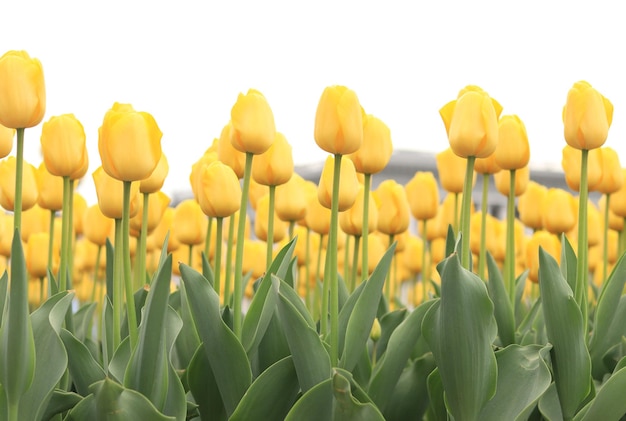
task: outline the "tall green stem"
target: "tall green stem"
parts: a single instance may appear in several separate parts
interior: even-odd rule
[[[115,243],[113,269],[113,349],[117,349],[117,348],[121,342],[121,325],[123,309],[123,260],[122,219],[115,219]]]
[[[55,210],[50,210],[49,227],[49,236],[48,247],[47,268],[52,274],[53,266],[53,257],[54,235]]]
[[[371,174],[364,174],[364,191],[363,214],[363,221],[362,236],[363,242],[362,249],[362,265],[361,278],[366,279],[369,274],[368,252],[369,236],[369,199],[371,187]]]
[[[63,204],[62,213],[61,244],[61,250],[59,276],[59,291],[66,291],[68,287],[67,277],[68,279],[68,258],[69,254],[68,251],[70,240],[69,236],[71,231],[68,229],[70,221],[70,182],[69,176],[63,176]]]
[[[320,333],[325,336],[328,332],[328,298],[329,280],[325,278],[322,283],[322,290],[320,293],[320,288],[317,286],[322,277],[320,273],[322,252],[323,234],[319,234],[319,243],[314,286],[314,307],[315,311],[320,311]],[[326,299],[322,299],[325,295]]]
[[[606,197],[604,213],[603,241],[602,266],[602,285],[607,278],[608,262],[608,239],[609,217],[609,211],[610,193],[608,193],[604,196]]]
[[[231,284],[232,270],[232,258],[233,242],[235,222],[235,213],[229,217],[229,226],[227,248],[225,265],[226,265],[225,275],[224,290],[224,305],[230,305]],[[238,213],[241,214],[241,211]]]
[[[486,254],[486,224],[488,209],[488,196],[489,178],[489,174],[483,174],[483,185],[481,207],[481,220],[480,243],[480,249],[478,267],[478,275],[481,279],[485,280]]]
[[[17,140],[16,163],[15,186],[14,209],[14,232],[17,228],[21,233],[22,195],[23,165],[24,134],[24,128],[17,129]]]
[[[429,279],[428,278],[427,263],[428,265],[427,258],[428,244],[426,232],[427,228],[427,220],[423,220],[423,235],[422,239],[423,243],[422,252],[422,302],[425,302],[427,298],[427,291]],[[417,300],[416,303],[417,306]]]
[[[474,156],[467,157],[467,164],[463,192],[461,215],[462,252],[462,265],[465,269],[470,270],[470,260],[471,252],[469,244],[470,244],[470,217],[472,194],[473,175],[475,158]]]
[[[294,232],[296,220],[292,221],[289,221],[288,230],[289,241],[290,240],[292,240],[294,236]]]
[[[220,295],[221,269],[222,242],[223,217],[216,217],[217,224],[216,235],[216,245],[214,269],[214,289],[218,296]]]
[[[138,338],[137,322],[135,308],[131,270],[131,264],[129,240],[129,226],[130,200],[131,181],[123,181],[123,209],[122,218],[123,264],[124,277],[126,290],[126,300],[127,318],[130,341],[131,349],[134,349]]]
[[[588,248],[587,215],[588,197],[588,185],[587,174],[588,150],[583,149],[581,152],[581,173],[580,184],[579,207],[578,234],[578,247],[577,276],[575,297],[583,315],[583,319],[586,333],[587,321],[587,310],[586,293],[588,281],[588,260],[587,256]]]
[[[338,345],[339,341],[338,322],[339,305],[338,296],[338,271],[337,246],[338,224],[338,213],[339,193],[341,164],[342,154],[335,154],[333,180],[333,186],[331,208],[331,219],[327,252],[329,256],[328,260],[330,264],[329,272],[330,274],[330,349],[331,365],[336,368],[338,361]]]
[[[515,275],[514,271],[515,267],[515,243],[514,239],[515,207],[515,180],[516,170],[510,170],[510,177],[509,192],[507,202],[506,243],[504,269],[505,284],[508,288],[509,298],[511,302],[513,313],[515,313]]]
[[[212,227],[214,218],[208,216],[207,232],[206,232],[204,253],[208,261],[209,260],[210,253],[210,247],[212,231]]]
[[[391,309],[391,303],[392,299],[391,294],[391,284],[393,280],[391,275],[393,264],[392,264],[387,273],[387,278],[385,284],[385,295],[389,304],[389,305]],[[388,247],[391,247],[393,243],[394,237],[392,233],[388,238]],[[393,261],[396,261],[395,254],[392,258]]]
[[[245,230],[245,225],[247,209],[249,188],[253,154],[246,151],[246,156],[243,183],[238,226],[237,243],[235,261],[234,296],[234,303],[233,307],[234,315],[234,332],[237,338],[241,339],[242,321],[242,314],[241,314],[243,294],[242,281],[243,250]]]
[[[305,241],[306,239],[305,248],[305,293],[304,291],[305,299],[305,303],[312,315],[313,314],[310,293],[310,238],[311,230],[307,226],[306,231]]]
[[[275,197],[275,192],[276,186],[270,185],[269,188],[269,200],[268,221],[268,225],[266,247],[266,269],[269,269],[272,261],[272,255],[274,242],[273,238],[274,230],[274,219]]]
[[[350,278],[350,291],[352,292],[356,289],[357,268],[358,264],[359,248],[361,236],[354,236],[355,241],[353,253],[352,266],[352,270]]]
[[[147,229],[149,210],[149,193],[143,193],[143,203],[142,216],[139,239],[138,238],[135,268],[135,288],[139,288],[144,284],[146,275]]]
[[[350,285],[350,280],[349,282],[351,271],[350,272],[349,258],[350,238],[349,234],[345,233],[344,249],[344,253],[343,278],[346,285]]]

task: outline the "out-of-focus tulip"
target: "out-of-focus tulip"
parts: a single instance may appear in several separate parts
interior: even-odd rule
[[[530,158],[530,149],[525,125],[517,115],[505,115],[500,118],[498,125],[499,134],[497,146],[494,153],[496,163],[502,170],[518,170],[527,166]]]
[[[265,185],[257,183],[251,176],[250,180],[248,194],[248,202],[250,206],[253,210],[256,210],[258,199],[263,196],[269,193],[269,187]]]
[[[409,270],[414,274],[421,273],[423,266],[422,258],[423,260],[423,249],[424,245],[422,239],[416,236],[410,235],[407,240],[403,256],[404,263]]]
[[[624,178],[621,170],[621,166],[617,152],[613,149],[609,147],[603,147],[598,149],[601,156],[601,168],[602,176],[599,182],[595,186],[595,190],[605,194],[611,194],[616,192],[621,188],[624,183]]]
[[[219,160],[232,168],[240,179],[243,178],[244,173],[246,156],[245,153],[238,150],[232,145],[230,139],[232,128],[232,123],[230,120],[222,129],[218,143],[217,152]]]
[[[581,168],[581,151],[566,144],[562,151],[562,159],[561,163],[565,176],[566,182],[569,188],[574,191],[579,191],[580,186]],[[594,191],[601,180],[602,176],[602,157],[600,149],[593,149],[588,154],[587,175],[588,191]]]
[[[172,235],[172,224],[174,212],[174,208],[168,207],[165,210],[162,218],[157,226],[148,237],[148,242],[152,242],[156,244],[159,250],[163,245],[166,237],[169,233],[167,248],[167,252],[171,252],[179,248],[180,244],[174,235]]]
[[[39,194],[38,197],[38,205],[44,209],[57,211],[62,209],[63,201],[63,178],[58,176],[52,175],[47,169],[45,163],[41,163],[36,172],[37,182]]]
[[[602,228],[603,226],[602,217],[598,209],[594,203],[590,200],[588,201],[587,212],[588,242],[588,246],[591,247],[598,244],[602,241]]]
[[[0,162],[0,204],[4,209],[14,211],[15,189],[16,161],[15,156],[10,156]],[[24,161],[22,174],[22,210],[28,210],[37,203],[38,195],[38,191],[36,173],[36,169],[30,164]]]
[[[0,124],[0,158],[3,158],[7,156],[11,153],[13,145],[13,140],[15,136],[16,130],[12,128],[7,128]]]
[[[263,241],[244,239],[244,250],[242,270],[245,273],[252,272],[252,279],[256,279],[263,275],[266,269],[265,255],[266,249],[266,245]]]
[[[156,192],[161,189],[168,174],[169,170],[169,165],[166,156],[162,152],[162,154],[155,169],[148,178],[141,180],[140,185],[140,193],[146,193],[151,194]]]
[[[83,216],[84,235],[91,242],[99,246],[104,246],[106,243],[106,239],[110,237],[113,232],[114,226],[114,219],[105,216],[100,209],[99,205],[89,206]]]
[[[548,232],[559,235],[562,233],[569,232],[577,224],[576,209],[576,203],[572,195],[563,189],[555,188],[550,188],[541,206],[543,217],[543,228]]]
[[[580,81],[575,83],[568,93],[566,104],[563,109],[564,136],[566,141],[571,147],[582,150],[583,149],[589,150],[601,147],[605,143],[612,120],[613,114],[613,106],[610,101],[603,96],[586,81]]]
[[[171,201],[170,197],[165,193],[161,191],[158,191],[148,195],[148,215],[146,227],[147,231],[149,235],[158,225],[166,209],[169,205]],[[138,200],[138,209],[136,215],[129,220],[130,229],[139,232],[142,224],[143,210],[143,200]]]
[[[21,231],[21,237],[25,243],[32,234],[43,232],[49,232],[50,220],[50,212],[35,204],[33,207],[23,212],[22,216],[24,224]]]
[[[558,237],[555,235],[547,231],[535,231],[526,245],[526,263],[529,270],[529,274],[528,276],[531,281],[536,283],[539,282],[538,272],[539,268],[539,249],[540,247],[558,261],[560,261],[560,253],[561,245]]]
[[[387,241],[383,241],[381,237],[376,233],[372,233],[368,235],[368,276],[373,272],[381,258],[382,258],[388,247]],[[357,274],[362,275],[362,253],[359,253],[359,256],[357,268]]]
[[[88,155],[86,145],[86,136],[83,126],[77,118],[72,114],[65,114],[51,117],[48,121],[43,124],[40,141],[45,165],[49,172],[53,175],[62,177],[66,176],[70,176],[81,170],[86,162],[88,163]]]
[[[495,152],[490,155],[484,158],[478,158],[475,160],[474,167],[475,172],[479,174],[488,175],[494,174],[500,171],[501,169],[496,162]]]
[[[391,157],[393,150],[390,129],[383,121],[372,115],[365,115],[363,118],[363,141],[361,147],[355,152],[347,156],[353,161],[357,172],[364,174],[375,174],[381,172],[387,165]]]
[[[263,241],[267,241],[268,237],[269,203],[269,195],[265,195],[258,200],[254,226],[256,237]],[[286,237],[287,227],[283,220],[279,220],[274,214],[273,237],[273,242],[275,243],[280,241]]]
[[[413,217],[418,220],[426,220],[434,218],[437,214],[439,203],[439,189],[433,173],[429,172],[422,172],[418,171],[409,182],[405,185],[406,194]]]
[[[288,182],[276,187],[275,200],[275,208],[277,216],[284,221],[297,221],[303,219],[307,211],[306,202],[306,197],[304,189],[304,180],[299,174],[294,173]]]
[[[257,183],[267,186],[276,186],[284,184],[291,178],[294,170],[294,166],[292,152],[292,148],[285,137],[282,133],[277,132],[273,144],[264,152],[254,158],[252,165],[252,177]]]
[[[233,215],[224,219],[223,226],[226,227],[230,222],[230,218],[234,218],[235,227],[237,228],[240,214],[240,212],[238,209]],[[244,238],[250,238],[250,234],[251,230],[250,220],[247,214],[248,213],[244,213],[245,221]],[[238,233],[235,228],[233,235],[233,245],[238,241]],[[228,230],[225,229],[223,233],[224,239],[225,241],[229,241],[229,235]]]
[[[329,208],[322,206],[316,196],[310,196],[307,200],[307,211],[305,217],[306,226],[314,232],[318,234],[325,235],[329,234],[330,226],[331,213]]]
[[[38,125],[44,117],[46,106],[46,92],[42,65],[38,59],[31,58],[26,51],[7,51],[0,59],[0,124],[6,127],[15,129],[32,127]]]
[[[241,152],[246,152],[254,154],[260,154],[267,151],[274,141],[276,135],[276,131],[273,113],[266,99],[261,92],[250,88],[245,95],[240,93],[235,104],[231,110],[231,118],[232,128],[230,131],[230,141],[234,148]]]
[[[148,178],[156,168],[162,155],[161,144],[162,133],[152,115],[146,112],[136,112],[130,104],[114,103],[111,109],[105,114],[102,125],[99,129],[98,147],[104,171],[112,177],[121,181],[139,181]]]
[[[526,166],[515,171],[515,190],[514,194],[516,197],[522,195],[526,190],[529,180],[530,180],[529,167]],[[511,170],[504,170],[494,174],[494,181],[498,191],[505,196],[508,196],[510,190],[511,174]]]
[[[35,233],[29,236],[26,246],[25,254],[26,260],[26,264],[29,275],[34,278],[44,278],[47,274],[48,265],[47,267],[49,235],[47,232],[38,232],[40,233]]]
[[[76,237],[82,235],[84,231],[83,222],[83,216],[87,208],[87,203],[84,197],[78,192],[74,192],[72,200],[73,206],[73,226]]]
[[[355,152],[361,147],[363,140],[363,111],[355,92],[343,86],[330,86],[325,88],[319,101],[315,118],[314,138],[318,146],[325,151],[334,154],[346,155]]]
[[[214,161],[203,169],[199,179],[199,189],[198,194],[200,208],[205,215],[212,217],[226,217],[232,215],[239,209],[241,200],[241,189],[239,180],[232,168],[219,161]]]
[[[618,232],[622,231],[624,227],[624,217],[617,216],[610,208],[608,213],[609,217],[609,229],[614,230]],[[598,204],[601,215],[605,215],[606,201],[606,197],[604,194],[599,200]],[[611,202],[614,196],[611,195]]]
[[[5,213],[0,213],[0,255],[9,258],[11,254],[11,249],[14,229],[13,224],[13,216]]]
[[[449,148],[436,155],[436,164],[440,183],[444,190],[450,193],[462,193],[463,191],[464,180],[467,164],[467,160],[458,156]]]
[[[377,225],[378,231],[388,235],[396,235],[404,232],[408,229],[409,221],[409,206],[405,191],[402,185],[398,184],[395,180],[390,179],[382,182],[377,189],[375,194],[378,198],[378,223]]]
[[[354,204],[358,192],[359,186],[354,165],[351,160],[342,158],[340,168],[340,178],[338,208],[340,212],[347,210]],[[334,164],[335,160],[335,156],[328,156],[321,174],[318,186],[318,200],[324,207],[331,208],[333,185]]]
[[[199,202],[199,185],[202,172],[204,168],[213,162],[217,161],[218,157],[217,152],[213,151],[214,152],[205,152],[201,158],[193,164],[189,179],[192,190],[193,195]]]
[[[440,114],[443,120],[448,135],[450,146],[456,155],[465,158],[472,156],[483,158],[492,154],[498,141],[498,119],[502,109],[499,103],[490,97],[487,93],[477,86],[469,85],[462,89],[459,93],[456,100],[450,102],[440,109]]]
[[[612,194],[609,203],[609,207],[612,212],[619,217],[626,218],[626,183],[623,183],[622,187],[616,192]],[[621,169],[623,180],[626,180],[626,168]]]
[[[114,219],[121,219],[123,208],[123,182],[108,175],[102,166],[93,172],[92,176],[94,181],[99,206],[103,214],[108,217]],[[129,217],[133,217],[136,213],[138,209],[137,201],[139,198],[139,183],[131,183],[130,198],[130,213]]]
[[[363,219],[364,197],[364,187],[360,186],[354,205],[350,208],[339,215],[339,221],[341,229],[344,233],[355,236],[361,236],[363,231]],[[369,233],[376,231],[378,220],[378,210],[376,206],[369,207],[368,224]],[[370,191],[369,203],[374,204],[374,197]]]
[[[518,197],[518,207],[519,217],[523,224],[529,228],[536,230],[542,229],[543,225],[543,221],[542,204],[549,190],[544,186],[532,180],[530,180],[524,193]]]
[[[208,221],[199,204],[194,199],[188,199],[181,202],[176,206],[172,221],[172,228],[173,234],[180,243],[186,245],[198,245],[204,242],[206,234]]]

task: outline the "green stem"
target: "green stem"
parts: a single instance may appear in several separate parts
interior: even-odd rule
[[[70,206],[70,202],[69,198],[70,194],[70,180],[69,176],[63,176],[63,200],[61,238],[61,250],[59,276],[59,291],[66,291],[68,287],[67,277],[68,279],[68,263],[67,259],[69,255],[67,251],[69,244],[69,232],[68,228],[69,224]]]
[[[19,400],[15,402],[7,402],[8,410],[8,421],[19,421],[19,410],[18,412],[19,406]]]
[[[333,184],[331,208],[331,218],[329,236],[329,241],[327,249],[329,256],[328,260],[330,264],[329,270],[330,278],[330,352],[331,366],[336,368],[338,361],[338,346],[339,342],[338,321],[339,306],[338,295],[338,272],[337,249],[338,221],[338,210],[341,162],[342,158],[342,154],[335,154],[333,180]]]
[[[307,226],[306,230],[305,247],[305,294],[304,292],[305,298],[305,303],[312,315],[313,314],[310,293],[310,236],[311,230]]]
[[[55,210],[50,210],[49,229],[48,253],[47,268],[51,274],[53,270],[53,266],[52,262],[53,258],[54,234]]]
[[[234,214],[229,217],[229,232],[227,246],[226,259],[225,263],[226,267],[225,275],[224,296],[224,305],[230,305],[231,284],[232,270],[232,260],[233,242],[235,222],[235,216]]]
[[[315,311],[320,311],[320,333],[325,336],[328,332],[328,300],[323,298],[324,296],[328,297],[329,280],[325,279],[322,283],[322,290],[321,292],[322,296],[320,296],[320,290],[318,287],[318,283],[321,279],[320,269],[321,265],[323,234],[319,234],[320,239],[319,242],[316,271],[315,274],[314,293],[315,297],[314,304]]]
[[[102,246],[98,245],[95,264],[94,273],[93,277],[94,283],[91,296],[91,302],[95,302],[96,294],[96,288],[98,284],[99,279],[98,278],[98,273],[102,251]]]
[[[134,287],[137,288],[141,287],[145,281],[146,273],[146,252],[147,232],[147,228],[149,205],[149,193],[143,193],[143,204],[141,224],[139,237],[137,242],[135,267],[134,276],[135,280]]]
[[[344,270],[343,278],[346,285],[350,285],[349,276],[350,278],[350,270],[348,262],[349,262],[349,251],[350,239],[350,235],[346,233],[345,235],[344,252],[344,259],[343,272]]]
[[[366,279],[369,275],[368,251],[369,237],[369,200],[371,185],[371,174],[364,174],[364,191],[363,214],[363,219],[362,236],[363,240],[362,251],[362,266],[361,279]]]
[[[44,277],[40,277],[39,279],[40,285],[39,308],[43,304],[45,296],[45,288]]]
[[[604,215],[603,241],[602,266],[602,282],[603,284],[607,277],[608,261],[608,239],[609,217],[609,211],[610,193],[607,193],[606,196]]]
[[[289,221],[288,230],[289,241],[293,239],[295,226],[296,221]]]
[[[488,209],[488,196],[489,178],[489,174],[483,174],[483,185],[481,207],[481,221],[480,242],[480,246],[478,268],[478,275],[481,279],[485,280],[486,255],[486,224]]]
[[[135,348],[138,337],[137,322],[135,308],[131,270],[131,264],[129,240],[129,226],[130,200],[131,181],[123,181],[123,203],[122,224],[123,258],[123,267],[125,286],[127,318],[131,350]]]
[[[67,283],[68,289],[73,289],[73,278],[74,256],[73,250],[74,250],[75,235],[73,222],[74,200],[74,180],[70,179],[69,186],[69,208],[68,223],[67,230],[68,244],[66,250],[67,255],[66,259],[68,267],[67,276]]]
[[[505,283],[508,287],[509,297],[513,311],[515,315],[515,275],[514,271],[515,267],[515,242],[514,238],[515,208],[515,182],[516,170],[510,170],[510,179],[509,192],[507,202],[506,242],[504,269]]]
[[[14,230],[17,229],[21,232],[22,195],[23,165],[24,135],[24,128],[17,128],[17,140],[16,163],[15,185],[14,206]]]
[[[471,252],[469,244],[470,244],[470,218],[472,194],[473,175],[475,158],[474,156],[467,157],[467,164],[463,192],[461,215],[462,254],[462,265],[466,270],[471,270],[470,263]]]
[[[121,325],[123,309],[122,307],[123,303],[123,257],[122,232],[122,219],[115,219],[115,246],[114,250],[113,277],[113,349],[117,349],[117,348],[121,342]]]
[[[241,312],[243,295],[242,280],[243,251],[245,228],[245,224],[248,201],[251,168],[252,166],[253,154],[246,151],[246,156],[243,183],[239,217],[238,224],[238,230],[236,250],[235,263],[234,294],[234,302],[233,306],[234,316],[234,332],[237,338],[241,339],[242,321],[242,316]]]
[[[584,332],[586,332],[587,322],[586,316],[587,314],[586,291],[588,282],[588,260],[587,256],[588,246],[587,217],[588,195],[587,165],[588,159],[588,150],[583,149],[581,152],[581,175],[580,184],[579,207],[578,234],[578,252],[576,289],[575,294],[576,300],[583,314],[583,319],[585,328]]]
[[[352,269],[350,279],[350,291],[352,292],[356,289],[357,268],[358,264],[359,248],[361,236],[356,235],[358,236],[354,236],[355,240],[352,263]]]
[[[455,239],[458,234],[459,229],[458,212],[458,199],[459,195],[458,193],[454,193],[454,206],[453,227],[453,231],[455,235]]]
[[[423,220],[423,232],[424,234],[422,239],[423,243],[422,252],[422,287],[423,291],[422,298],[422,302],[425,302],[427,298],[428,279],[427,266],[427,249],[428,245],[426,233],[427,225],[427,220]],[[416,303],[417,306],[417,300]]]
[[[214,269],[214,289],[218,296],[220,295],[221,269],[222,242],[223,217],[217,217],[216,244],[215,258]]]
[[[387,278],[385,284],[385,295],[387,299],[387,301],[390,307],[391,307],[391,287],[392,277],[391,275],[392,267],[391,265],[387,273]],[[390,234],[388,238],[388,246],[389,248],[393,244],[394,236],[393,234]],[[395,253],[392,259],[393,260],[395,260]]]
[[[188,265],[191,267],[193,267],[193,246],[190,244],[188,247]]]
[[[275,192],[276,186],[270,185],[269,188],[269,200],[268,221],[268,225],[266,247],[266,269],[269,269],[272,261],[272,255],[274,243],[273,237],[274,231],[274,219],[275,197]]]
[[[204,251],[206,258],[210,261],[209,257],[210,255],[210,248],[212,229],[213,222],[214,218],[208,216],[207,233],[206,231],[205,246]]]

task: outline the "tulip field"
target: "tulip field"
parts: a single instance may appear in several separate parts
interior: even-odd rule
[[[621,420],[626,414],[626,261],[626,174],[614,149],[604,146],[613,117],[613,104],[585,81],[575,82],[563,99],[563,175],[570,190],[546,187],[531,180],[529,142],[522,118],[502,113],[504,106],[476,85],[465,86],[452,101],[438,106],[450,147],[436,155],[437,174],[418,168],[405,186],[392,179],[371,181],[388,165],[393,151],[390,127],[364,111],[356,93],[343,85],[323,88],[315,116],[311,116],[315,143],[329,154],[317,184],[295,173],[290,142],[275,126],[272,109],[262,93],[252,88],[231,104],[231,119],[188,171],[193,197],[176,204],[161,190],[170,168],[161,146],[162,133],[153,115],[118,102],[105,112],[98,133],[98,157],[88,156],[86,131],[73,113],[47,117],[43,64],[24,51],[9,51],[0,58],[0,158],[0,221],[0,421],[77,420],[539,420]],[[506,199],[506,216],[499,218],[486,212],[490,180]],[[74,189],[82,178],[95,184],[98,202],[90,206]],[[24,160],[24,149],[41,147],[42,162],[35,166]],[[30,128],[42,124],[40,143],[28,138]],[[471,197],[477,178],[482,184],[482,198]],[[89,162],[97,159],[102,164],[88,176]],[[590,201],[588,192],[597,192],[600,201]]]

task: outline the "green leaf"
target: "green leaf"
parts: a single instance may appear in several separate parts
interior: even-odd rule
[[[444,396],[444,388],[441,376],[438,368],[435,368],[428,376],[427,381],[428,393],[430,404],[428,411],[428,419],[435,421],[448,421],[448,413],[446,407]]]
[[[202,273],[204,277],[208,280],[210,285],[214,288],[214,273],[212,269],[209,261],[205,253],[203,251],[201,255],[202,257]]]
[[[540,398],[551,384],[551,373],[544,359],[548,357],[550,346],[544,347],[537,345],[527,346],[511,345],[495,353],[498,365],[498,375],[496,393],[492,399],[485,405],[479,419],[484,420],[526,420]]]
[[[503,281],[501,273],[491,253],[487,253],[488,279],[487,287],[489,295],[494,304],[494,314],[498,328],[498,335],[504,347],[505,346],[515,342],[515,338],[514,334],[515,328],[515,324],[513,312],[511,305],[511,301]]]
[[[385,419],[391,421],[423,420],[426,412],[430,404],[428,393],[427,379],[429,375],[435,368],[434,358],[430,352],[411,362],[403,371],[396,384],[390,399],[383,412]],[[442,399],[443,412],[445,415],[445,406]]]
[[[291,355],[289,347],[279,315],[277,307],[276,307],[255,354],[251,357],[251,361],[254,377],[256,377],[266,369],[278,361],[286,357]]]
[[[198,405],[198,409],[203,420],[221,421],[228,419],[222,398],[207,356],[203,346],[200,345],[191,360],[187,372],[187,381],[191,392],[195,401]]]
[[[219,298],[206,279],[200,274],[187,265],[181,264],[180,269],[183,282],[187,291],[187,297],[192,315],[199,335],[203,342],[204,348],[217,383],[228,415],[231,415],[245,392],[250,385],[252,376],[250,364],[244,349],[234,334],[221,319]]]
[[[102,351],[102,367],[104,367],[108,370],[110,359],[114,356],[112,327],[113,321],[113,311],[112,304],[108,296],[104,295],[103,299],[102,318],[101,323],[102,339],[101,353]]]
[[[15,230],[12,243],[11,256],[11,283],[9,291],[8,308],[3,319],[3,324],[0,330],[0,382],[3,386],[7,397],[7,405],[12,406],[17,406],[21,397],[31,385],[34,377],[35,367],[35,350],[34,339],[28,305],[28,273],[26,267],[20,234],[19,230]]]
[[[66,419],[68,421],[82,421],[86,420],[95,421],[128,421],[139,420],[162,421],[174,421],[176,418],[166,416],[159,412],[145,396],[131,389],[126,389],[117,383],[110,379],[106,378],[90,387],[92,394],[85,398],[71,410]]]
[[[65,291],[51,297],[31,315],[36,355],[36,360],[40,363],[35,365],[35,371],[32,386],[21,396],[19,414],[20,419],[29,420],[35,420],[40,419],[51,397],[55,387],[65,372],[68,356],[59,335],[59,331],[65,319],[65,315],[70,307],[74,295]]]
[[[108,369],[108,375],[113,377],[117,381],[121,383],[123,381],[126,370],[131,357],[131,353],[132,353],[130,345],[129,337],[125,337],[120,344],[116,350],[110,362]]]
[[[7,302],[8,280],[8,274],[6,269],[0,278],[0,326],[1,328],[4,314],[4,310]]]
[[[563,277],[567,282],[573,292],[576,286],[577,257],[569,241],[563,233],[561,236],[561,260],[560,269]]]
[[[62,329],[60,335],[68,354],[68,360],[67,365],[73,380],[76,390],[81,395],[86,397],[89,393],[89,386],[96,382],[104,379],[106,374],[100,365],[94,359],[92,355],[84,344],[77,339],[73,334],[65,329]]]
[[[266,420],[277,420],[284,419],[295,401],[300,389],[292,357],[288,356],[277,362],[264,371],[252,384],[248,390],[244,395],[238,406],[229,421],[241,420],[245,421],[253,419]]]
[[[445,391],[447,409],[456,420],[476,419],[485,403],[495,394],[497,371],[496,359],[492,347],[497,329],[493,313],[493,304],[489,298],[485,284],[479,277],[461,267],[458,257],[455,253],[441,264],[441,299],[432,305],[423,320],[422,331],[437,363]]]
[[[369,402],[365,403],[360,402],[352,395],[352,386],[351,382],[346,375],[335,369],[332,379],[332,388],[335,401],[334,408],[334,420],[347,420],[384,421],[384,418],[376,406]]]
[[[91,338],[93,333],[89,332],[93,322],[94,312],[97,306],[97,303],[93,302],[83,305],[74,315],[74,334],[79,341],[84,342],[86,338]]]
[[[310,325],[296,308],[291,300],[284,294],[294,290],[284,283],[280,285],[278,305],[278,311],[293,359],[301,389],[305,392],[321,382],[330,378],[331,368],[329,355],[316,330]],[[277,287],[273,283],[273,288]]]
[[[56,388],[53,392],[46,408],[40,419],[44,421],[53,419],[52,418],[56,415],[70,410],[84,398],[80,395],[73,392],[67,392]]]
[[[397,327],[407,316],[408,311],[405,307],[400,309],[387,313],[379,320],[381,327],[381,335],[376,345],[376,355],[382,357],[386,351],[390,337]]]
[[[564,278],[555,260],[540,247],[539,254],[539,282],[542,299],[542,305],[548,339],[553,346],[551,353],[554,378],[563,415],[567,419],[572,418],[578,408],[590,391],[591,381],[591,360],[586,347],[582,315],[573,295],[572,290]]]
[[[554,382],[552,382],[548,389],[540,399],[538,404],[538,408],[543,417],[548,421],[561,421],[564,419],[562,413],[556,388]]]
[[[349,371],[353,370],[358,361],[370,335],[371,330],[377,311],[377,307],[382,295],[382,290],[396,246],[395,242],[386,252],[378,263],[359,296],[351,313],[346,330],[343,352],[339,362],[339,366]]]
[[[435,302],[432,300],[423,303],[415,309],[394,331],[391,335],[387,351],[375,366],[368,390],[370,396],[381,411],[385,412],[388,401],[391,399],[395,387],[405,367],[413,349],[422,333],[422,322],[425,315]]]
[[[626,390],[626,370],[622,369],[612,375],[602,386],[594,399],[581,410],[573,420],[579,421],[616,420],[621,419],[626,413],[626,399],[624,399],[624,390]]]
[[[285,418],[285,421],[306,421],[333,420],[333,406],[334,402],[333,398],[332,381],[329,375],[329,378],[309,389],[295,404],[291,409]]]

